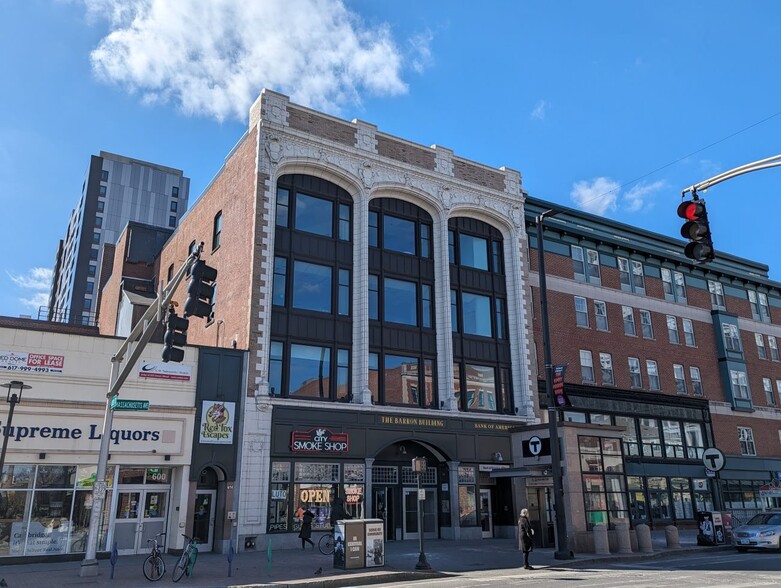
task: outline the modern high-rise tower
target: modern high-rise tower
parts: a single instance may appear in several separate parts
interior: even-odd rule
[[[174,229],[187,209],[190,181],[180,170],[101,151],[98,156],[91,156],[78,203],[72,211],[65,238],[60,240],[55,262],[48,308],[48,318],[53,321],[86,324],[95,324],[98,293],[100,289],[100,273],[103,244],[114,244],[129,220],[149,225]]]

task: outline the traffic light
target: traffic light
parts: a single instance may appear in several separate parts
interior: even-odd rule
[[[166,331],[164,337],[164,348],[162,352],[162,358],[165,363],[171,361],[179,363],[183,361],[184,355],[184,349],[181,348],[187,344],[187,331],[189,324],[189,320],[183,317],[178,317],[173,307],[171,307],[164,321],[166,327]]]
[[[704,200],[698,199],[695,195],[695,199],[685,201],[680,204],[677,211],[678,216],[688,221],[681,228],[681,235],[690,241],[684,249],[685,256],[698,262],[705,263],[713,260],[714,256],[713,244]]]
[[[184,306],[184,316],[195,316],[209,318],[212,313],[212,307],[215,288],[215,283],[217,276],[217,270],[209,266],[202,260],[197,260],[190,270],[190,280],[188,286],[188,296]]]

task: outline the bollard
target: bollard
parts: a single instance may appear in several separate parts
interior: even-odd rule
[[[665,527],[665,534],[667,546],[669,548],[676,549],[681,547],[680,545],[678,528],[672,525],[670,525]]]
[[[606,524],[594,524],[593,531],[595,553],[599,555],[609,555],[610,553],[607,529]]]
[[[652,541],[650,527],[645,524],[640,524],[635,527],[638,548],[641,553],[653,553]]]
[[[617,540],[619,554],[630,554],[632,553],[629,529],[629,525],[625,523],[620,523],[615,525],[615,532]]]

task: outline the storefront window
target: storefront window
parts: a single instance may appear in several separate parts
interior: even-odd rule
[[[668,520],[672,518],[672,514],[670,508],[670,499],[668,489],[667,479],[662,477],[649,477],[647,480],[648,493],[651,512],[651,516],[654,521],[664,520]]]
[[[332,494],[332,490],[339,481],[339,475],[340,469],[339,464],[319,463],[303,463],[295,463],[295,472],[294,476],[295,482],[293,490],[293,507],[295,515],[293,519],[293,531],[299,531],[301,524],[301,516],[307,507],[316,516],[312,524],[313,529],[330,529],[330,513]]]
[[[0,477],[0,487],[5,488],[32,488],[31,482],[34,478],[34,466],[26,465],[4,465],[2,473]]]
[[[635,418],[624,416],[615,416],[615,422],[616,426],[622,426],[626,428],[622,434],[624,447],[624,451],[627,456],[639,456],[639,449]]]
[[[11,555],[23,555],[26,531],[25,516],[29,508],[33,492],[17,491],[9,491],[1,490],[0,495],[0,556]]]
[[[353,518],[364,518],[364,484],[344,484],[344,503],[345,509],[348,515]]]
[[[676,519],[694,519],[693,505],[689,480],[685,478],[671,478],[671,483],[673,508]]]
[[[657,419],[639,418],[641,436],[643,448],[643,455],[646,457],[657,457],[661,459],[662,455],[661,441]]]
[[[145,468],[131,467],[120,467],[118,479],[118,484],[122,485],[133,484],[143,484],[145,478],[146,472]]]
[[[591,436],[579,436],[578,441],[581,463],[585,510],[587,526],[590,530],[596,524],[607,524],[611,529],[618,523],[627,522],[629,517],[626,498],[626,492],[623,475],[623,467],[622,444],[620,439],[602,438]]]
[[[36,480],[36,488],[73,488],[76,474],[76,466],[38,466],[38,470]]]
[[[35,492],[27,534],[25,555],[54,554],[66,554],[68,534],[70,527],[70,515],[74,491],[55,490],[51,491]],[[75,465],[72,469],[75,475]]]
[[[681,459],[684,457],[683,446],[683,439],[681,431],[681,423],[674,421],[662,420],[662,427],[664,434],[664,438],[666,457],[670,458]]]
[[[290,464],[286,462],[273,462],[271,474],[271,493],[269,505],[269,519],[268,528],[269,532],[284,531],[288,530],[288,499],[290,475]]]
[[[627,484],[630,500],[630,512],[632,519],[635,523],[648,523],[648,510],[644,490],[645,486],[643,478],[638,476],[629,476],[627,479]]]
[[[475,468],[471,466],[458,466],[460,526],[477,526],[476,496],[476,479]]]

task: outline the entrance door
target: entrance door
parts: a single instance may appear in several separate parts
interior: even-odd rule
[[[535,543],[541,547],[555,546],[555,537],[553,509],[551,492],[552,488],[548,487],[527,487],[527,505],[530,515],[529,517],[531,526],[535,531]]]
[[[403,539],[418,539],[418,492],[418,488],[403,488]],[[420,503],[423,510],[423,522],[424,538],[437,539],[436,509],[436,490],[433,488],[424,488],[425,500]]]
[[[117,506],[115,514],[114,537],[119,555],[133,555],[147,551],[147,540],[164,531],[166,523],[168,500],[168,491],[136,489],[119,491],[118,495]]]
[[[491,493],[489,489],[480,489],[480,521],[482,529],[482,538],[493,538],[493,528],[491,512],[492,512]]]
[[[373,489],[373,518],[383,520],[384,524],[385,540],[391,540],[395,539],[395,533],[392,514],[393,511],[391,502],[392,493],[389,493],[387,488],[383,487]]]
[[[213,540],[215,516],[215,510],[214,505],[216,498],[216,490],[197,490],[194,508],[193,519],[193,537],[198,541],[198,549],[203,552],[212,551],[213,547]]]

